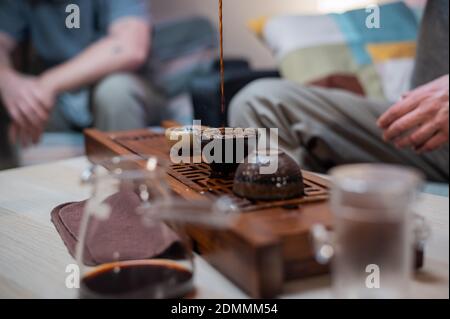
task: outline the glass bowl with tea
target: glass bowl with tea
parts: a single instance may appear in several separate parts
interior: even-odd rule
[[[201,146],[202,150],[202,158],[203,162],[208,164],[211,170],[211,178],[215,178],[232,179],[237,168],[252,151],[256,149],[258,140],[258,133],[256,129],[250,128],[209,128],[202,132]]]
[[[110,159],[93,166],[83,174],[83,180],[91,186],[91,195],[84,206],[84,212],[80,224],[76,257],[81,273],[80,298],[142,298],[158,299],[186,297],[194,291],[193,277],[194,273],[193,255],[190,242],[180,227],[169,225],[152,214],[152,207],[159,207],[160,212],[164,206],[168,211],[173,200],[165,179],[166,175],[162,160],[152,156],[148,157],[129,156]]]

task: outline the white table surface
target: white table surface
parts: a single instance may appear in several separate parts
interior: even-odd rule
[[[81,186],[79,176],[88,163],[84,157],[64,161],[0,172],[0,298],[77,298],[77,290],[69,289],[65,287],[66,265],[76,263],[69,254],[50,220],[50,212],[53,207],[65,202],[83,200],[88,197],[88,188]],[[418,211],[426,217],[432,229],[432,236],[426,248],[426,265],[415,277],[411,286],[411,296],[417,298],[449,298],[449,198],[423,194]],[[197,298],[247,298],[245,294],[197,255],[196,261],[196,271]],[[321,276],[287,284],[281,298],[333,298],[329,276]]]

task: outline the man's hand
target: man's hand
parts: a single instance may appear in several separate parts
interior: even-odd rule
[[[392,142],[399,148],[413,147],[418,153],[430,152],[438,149],[449,142],[449,74],[438,79],[414,90],[405,95],[402,100],[390,108],[386,113],[382,115],[378,121],[378,126],[384,130],[383,136],[385,141]]]
[[[25,76],[13,71],[8,71],[7,73],[3,73],[0,82],[0,92],[3,103],[11,118],[12,122],[10,130],[10,136],[14,143],[18,138],[25,147],[31,142],[37,143],[44,129],[51,110],[55,102],[55,95],[51,89],[45,85],[45,83],[34,77]]]

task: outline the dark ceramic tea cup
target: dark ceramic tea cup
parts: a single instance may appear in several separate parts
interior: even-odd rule
[[[286,200],[304,195],[304,188],[302,172],[298,164],[292,158],[282,151],[276,150],[262,150],[251,153],[245,162],[239,165],[235,175],[233,191],[236,195],[252,200]],[[268,168],[270,163],[275,163],[276,165],[271,172],[267,172],[261,168]]]
[[[257,129],[225,128],[211,128],[203,131],[202,134],[202,161],[210,165],[212,178],[232,178],[237,168],[256,147],[258,138]]]

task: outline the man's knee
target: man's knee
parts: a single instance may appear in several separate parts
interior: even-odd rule
[[[140,79],[136,76],[131,74],[122,73],[109,76],[102,80],[95,88],[92,96],[94,120],[94,126],[102,130],[108,131],[134,129],[141,128],[146,126],[147,118],[141,98],[145,89]]]
[[[133,92],[138,84],[138,80],[135,75],[124,73],[119,73],[108,76],[99,82],[94,89],[92,98],[94,110],[96,112],[118,113],[126,111],[127,105],[122,102],[134,94]]]
[[[249,84],[240,91],[233,99],[230,104],[229,113],[229,121],[231,126],[244,126],[247,117],[255,116],[256,109],[255,111],[256,104],[260,105],[271,104],[277,100],[283,99],[287,92],[286,90],[288,85],[287,81],[280,79],[260,79],[262,80],[257,80]]]

